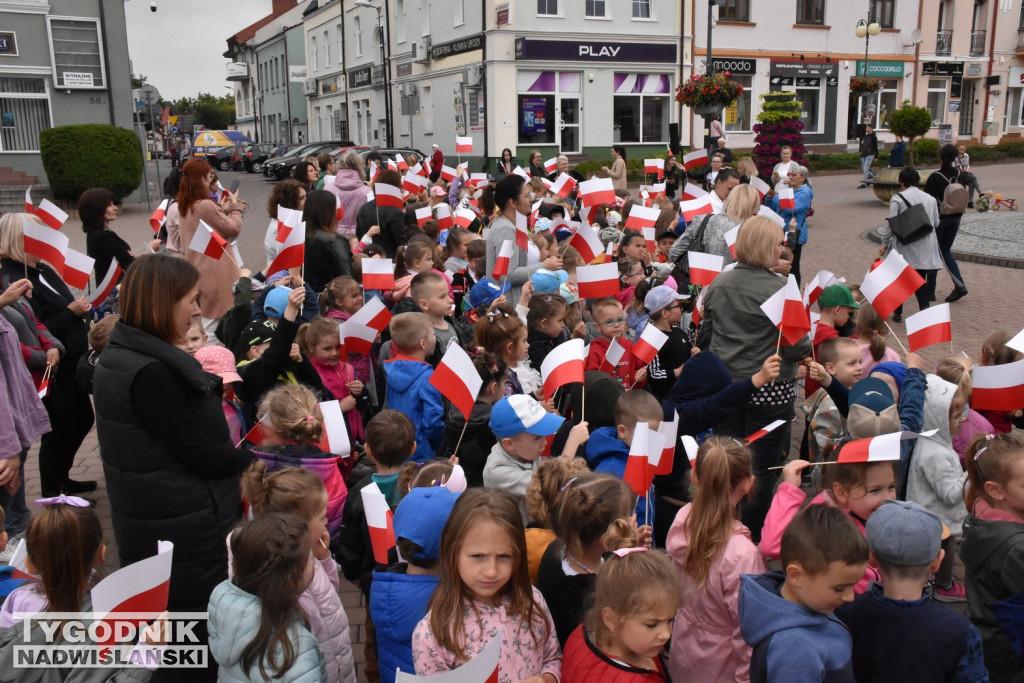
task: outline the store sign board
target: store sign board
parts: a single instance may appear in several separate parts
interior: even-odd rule
[[[528,39],[520,37],[515,41],[515,59],[520,60],[532,60],[612,63],[616,62],[677,63],[677,48],[676,44],[660,43],[629,43],[594,40],[579,41],[545,40]]]

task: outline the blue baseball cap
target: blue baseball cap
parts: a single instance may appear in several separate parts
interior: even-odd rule
[[[264,311],[267,316],[278,318],[282,317],[288,304],[288,297],[293,289],[280,285],[270,290],[267,295],[264,302]]]
[[[439,548],[442,532],[459,494],[442,487],[431,486],[411,489],[400,502],[395,511],[393,523],[396,538],[403,538],[421,547],[423,552],[414,554],[413,558],[427,561],[436,559],[439,555]]]
[[[507,281],[503,287],[491,277],[485,277],[477,282],[471,289],[466,299],[471,309],[490,304],[497,298],[506,293],[511,289],[511,285]]]
[[[492,408],[489,425],[495,436],[500,439],[511,437],[524,432],[540,436],[550,436],[557,432],[565,418],[546,411],[540,403],[526,395],[518,394],[501,399]]]
[[[538,293],[547,292],[557,292],[561,285],[567,282],[569,277],[566,271],[562,270],[553,271],[543,268],[534,272],[529,278],[534,285],[534,291]]]

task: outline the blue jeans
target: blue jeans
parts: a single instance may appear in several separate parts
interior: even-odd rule
[[[951,216],[942,216],[938,226],[935,230],[940,253],[956,287],[965,287],[964,282],[957,263],[951,252],[963,215],[953,215]]]
[[[30,512],[26,505],[24,475],[24,465],[29,451],[26,447],[18,456],[20,460],[19,477],[22,483],[17,491],[13,495],[4,488],[0,488],[0,504],[5,514],[4,530],[11,536],[25,531],[30,517]]]
[[[874,174],[870,170],[874,159],[874,155],[861,156],[861,165],[864,182],[874,178]]]

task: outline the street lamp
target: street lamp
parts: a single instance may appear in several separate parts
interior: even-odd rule
[[[869,73],[868,68],[869,46],[870,37],[879,35],[881,28],[879,23],[869,14],[867,21],[863,19],[858,21],[855,31],[857,37],[865,39],[864,77],[868,77]]]
[[[378,25],[380,33],[381,60],[384,77],[385,114],[386,120],[385,139],[386,147],[393,147],[392,111],[390,78],[387,52],[390,44],[390,31],[386,32],[381,8],[367,0],[354,0],[354,6],[371,8],[376,11],[378,18]]]

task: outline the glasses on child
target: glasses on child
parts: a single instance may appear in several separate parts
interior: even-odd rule
[[[621,318],[610,319],[598,322],[597,324],[600,326],[612,326],[625,323],[628,321],[625,317],[619,317]]]

